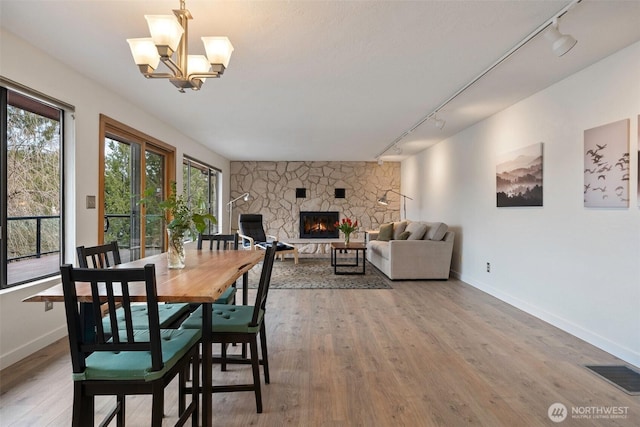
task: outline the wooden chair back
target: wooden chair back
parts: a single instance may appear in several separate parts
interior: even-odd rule
[[[152,371],[162,369],[162,350],[160,336],[158,305],[156,290],[155,265],[147,264],[144,268],[116,269],[75,268],[68,264],[61,266],[61,274],[67,323],[71,352],[73,373],[82,373],[86,367],[85,359],[90,353],[102,351],[110,352],[133,351],[150,352],[152,361]],[[149,340],[135,342],[132,318],[130,290],[131,286],[143,287],[146,299],[149,323]],[[86,283],[91,287],[92,305],[96,330],[95,341],[87,342],[81,326],[81,319],[76,288],[78,282]],[[102,321],[100,307],[103,302],[109,306],[108,314],[111,332],[105,333]],[[116,313],[116,305],[121,306],[124,311],[124,323],[119,322]]]
[[[108,268],[116,265],[121,264],[121,260],[117,240],[109,243],[90,247],[81,246],[77,247],[78,264],[80,268]]]
[[[203,241],[209,241],[209,250],[214,250],[214,241],[215,243],[215,250],[225,250],[229,249],[236,250],[238,249],[238,233],[232,234],[199,234],[197,242],[197,249],[202,251]]]

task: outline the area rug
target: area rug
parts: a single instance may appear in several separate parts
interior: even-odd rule
[[[374,267],[367,262],[365,275],[335,275],[329,258],[300,258],[297,266],[291,258],[284,261],[275,260],[269,289],[391,289],[389,281]],[[262,265],[259,264],[249,272],[249,288],[256,288],[259,282]],[[356,270],[361,271],[361,264]],[[340,271],[345,270],[341,267]]]

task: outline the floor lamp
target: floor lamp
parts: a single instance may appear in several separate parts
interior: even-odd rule
[[[251,198],[250,193],[247,192],[227,203],[227,207],[229,212],[229,234],[233,233],[232,232],[232,220],[233,204],[237,201],[241,199],[245,201],[249,201]]]
[[[406,219],[406,199],[413,200],[412,198],[403,194],[392,189],[390,189],[385,191],[384,195],[377,200],[377,203],[386,206],[388,205],[388,201],[387,196],[388,192],[391,192],[399,195],[404,198],[403,199],[404,219]],[[403,219],[402,216],[401,219]]]

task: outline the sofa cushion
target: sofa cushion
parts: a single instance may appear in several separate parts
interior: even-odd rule
[[[371,240],[367,246],[367,250],[372,253],[376,254],[387,260],[389,259],[390,246],[389,242],[377,240]]]
[[[408,231],[404,231],[399,235],[397,240],[407,240],[411,234],[412,233]]]
[[[424,236],[424,240],[441,241],[444,237],[448,229],[447,224],[440,222],[433,223],[428,223],[428,230]]]
[[[399,240],[400,238],[399,236],[404,232],[407,226],[407,221],[402,221],[398,222],[394,222],[393,225],[393,235],[392,239],[395,240]]]
[[[377,240],[384,241],[388,241],[392,239],[393,237],[393,223],[387,223],[389,224],[384,224],[380,226],[379,232]]]
[[[410,232],[410,235],[408,236],[408,240],[421,240],[425,234],[427,230],[427,225],[421,222],[412,222],[407,225],[405,232],[406,231]]]

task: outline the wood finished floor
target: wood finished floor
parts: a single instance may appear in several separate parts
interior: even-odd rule
[[[264,414],[256,414],[253,393],[218,394],[214,396],[214,425],[223,426],[479,426],[640,426],[640,396],[629,396],[584,368],[585,364],[624,364],[620,360],[457,280],[445,282],[393,282],[393,290],[272,290],[269,295],[267,321],[272,383],[263,387]],[[0,373],[1,378],[0,426],[69,426],[71,421],[72,387],[67,341],[61,340]],[[547,415],[548,407],[555,402],[563,403],[570,412],[572,407],[628,407],[625,419],[572,419],[571,415],[561,424],[552,423]],[[145,397],[132,397],[127,400],[128,426],[148,426],[151,401]],[[239,365],[224,373],[214,371],[216,383],[250,382],[250,367]],[[176,386],[171,384],[166,395],[166,425],[174,425],[176,409]],[[105,412],[111,403],[102,398],[97,405],[98,410]]]

